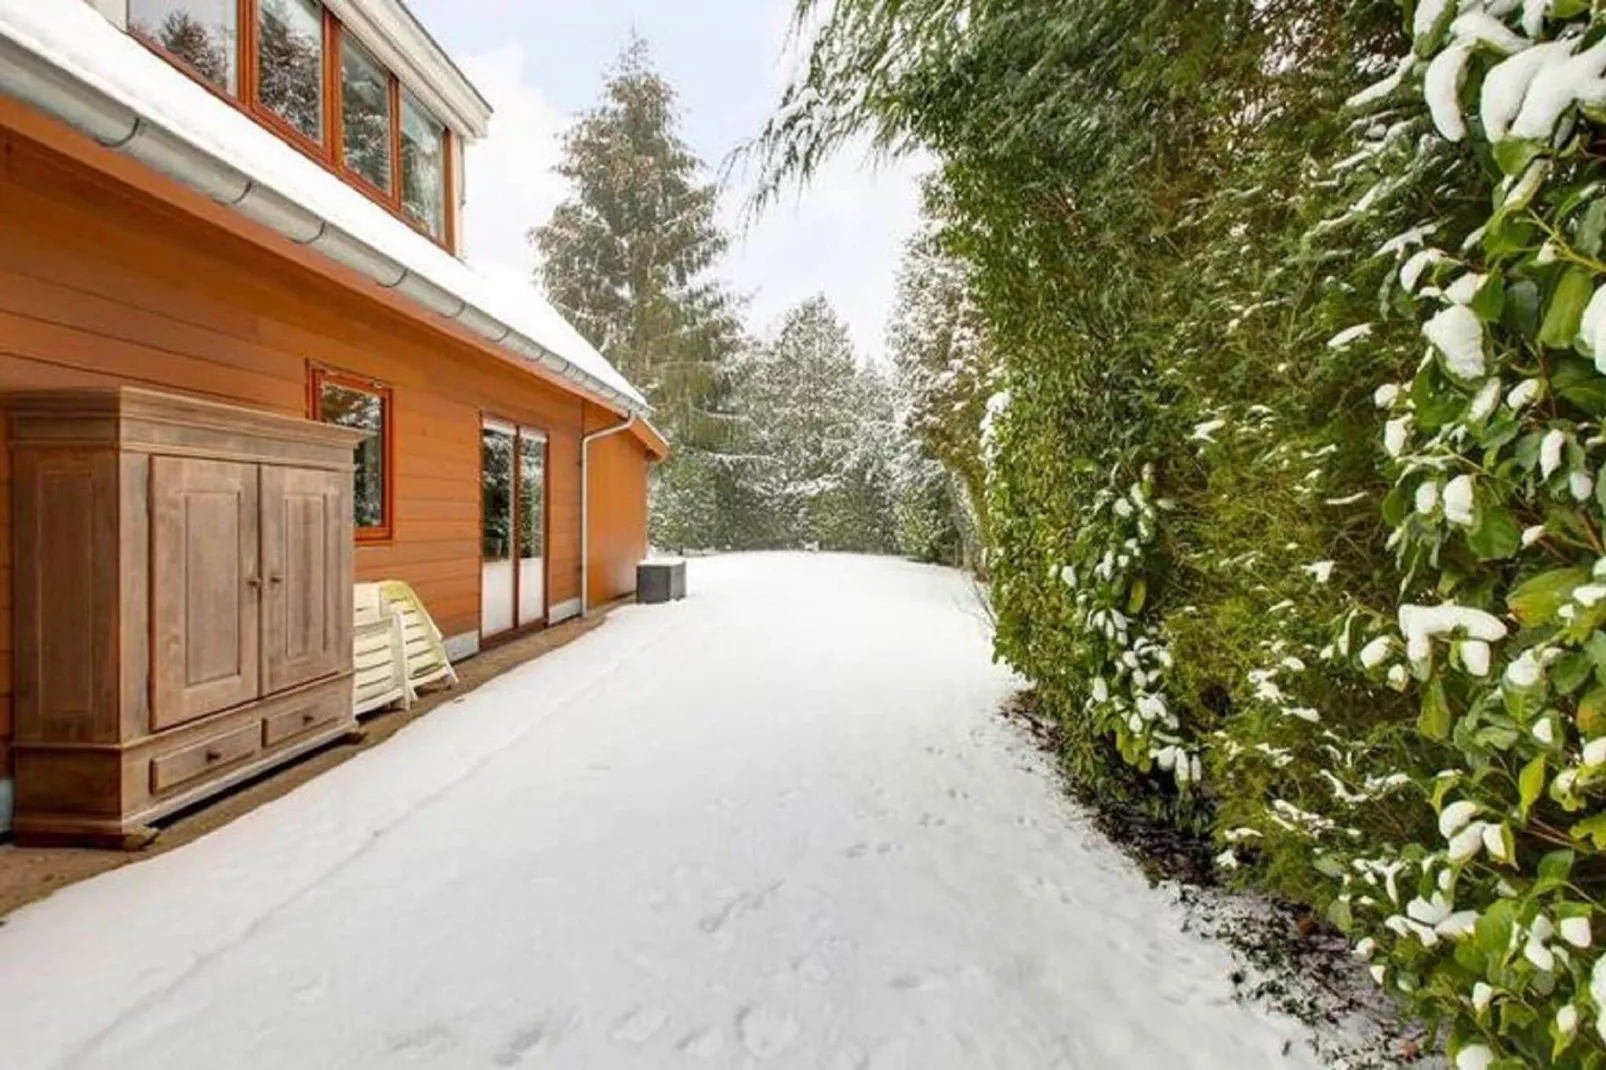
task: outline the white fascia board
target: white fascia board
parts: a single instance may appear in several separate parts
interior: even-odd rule
[[[443,122],[467,142],[485,138],[492,107],[400,0],[323,0],[335,17],[387,66]]]

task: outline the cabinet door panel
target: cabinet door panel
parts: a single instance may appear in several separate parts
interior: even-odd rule
[[[262,556],[264,577],[263,644],[264,691],[277,691],[349,669],[352,653],[352,558],[354,550],[350,477],[347,473],[265,466],[262,471]]]
[[[151,729],[160,729],[254,699],[259,693],[258,470],[256,465],[159,456],[151,462],[153,653]]]

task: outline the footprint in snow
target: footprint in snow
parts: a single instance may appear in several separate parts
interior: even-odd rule
[[[638,1005],[628,1012],[616,1022],[610,1032],[611,1038],[617,1042],[640,1045],[651,1039],[667,1023],[668,1015],[661,1007]]]
[[[792,1015],[773,1011],[759,1005],[749,1005],[738,1012],[736,1019],[737,1033],[748,1052],[759,1058],[768,1058],[779,1054],[792,1044],[800,1030],[799,1022]]]
[[[454,1039],[452,1031],[442,1023],[430,1023],[404,1034],[393,1037],[387,1043],[389,1053],[407,1059],[423,1057],[452,1045]]]
[[[321,974],[313,980],[296,988],[293,992],[293,997],[297,1003],[312,1003],[321,1000],[328,991],[329,983],[327,974]]]
[[[702,918],[698,923],[701,930],[710,935],[714,935],[744,914],[759,911],[778,892],[784,882],[777,881],[760,890],[743,893],[729,902],[719,910]]]
[[[526,1054],[539,1048],[548,1037],[548,1028],[544,1021],[538,1020],[521,1029],[510,1038],[505,1047],[493,1058],[496,1065],[506,1067],[516,1066]]]
[[[714,1058],[723,1050],[725,1041],[723,1030],[716,1027],[710,1027],[693,1032],[679,1042],[677,1048],[681,1053],[704,1059]]]
[[[893,978],[889,986],[895,990],[908,992],[913,991],[922,992],[937,991],[947,987],[947,983],[940,975],[932,974],[904,974]]]

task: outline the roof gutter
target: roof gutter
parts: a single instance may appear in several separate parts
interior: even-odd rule
[[[0,90],[77,129],[101,145],[127,155],[302,246],[309,247],[467,330],[528,362],[537,363],[608,406],[633,418],[647,414],[644,406],[489,314],[390,258],[373,247],[159,125],[149,121],[124,104],[5,37],[0,37]]]
[[[580,447],[580,475],[581,495],[580,518],[580,558],[581,562],[580,593],[581,617],[585,616],[589,609],[589,531],[590,527],[589,510],[589,449],[593,442],[631,430],[637,422],[637,415],[631,414],[627,419],[582,436]]]

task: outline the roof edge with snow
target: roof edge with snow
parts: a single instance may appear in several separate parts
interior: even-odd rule
[[[0,0],[0,92],[17,98],[250,219],[357,272],[524,361],[539,366],[608,407],[644,419],[650,408],[644,397],[532,287],[508,287],[484,277],[122,32],[84,3]]]

